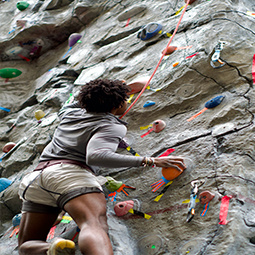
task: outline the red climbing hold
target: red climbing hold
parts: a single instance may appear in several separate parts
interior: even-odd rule
[[[215,196],[214,194],[208,191],[204,191],[199,194],[200,203],[204,205],[205,204],[206,204],[212,200]]]

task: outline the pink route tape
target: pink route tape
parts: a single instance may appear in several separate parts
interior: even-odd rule
[[[253,59],[252,72],[252,76],[254,86],[255,84],[255,55],[254,53]]]

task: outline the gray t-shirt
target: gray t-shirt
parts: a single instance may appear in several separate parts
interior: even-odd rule
[[[55,132],[52,140],[45,148],[40,158],[40,161],[46,161],[56,159],[70,159],[82,162],[93,168],[93,166],[98,166],[115,168],[122,167],[137,167],[141,165],[143,157],[139,157],[119,154],[116,151],[120,142],[124,137],[127,131],[126,123],[119,119],[111,113],[88,113],[85,109],[79,108],[77,103],[69,107],[62,116],[60,123]]]

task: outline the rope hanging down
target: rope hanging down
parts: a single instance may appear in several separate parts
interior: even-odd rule
[[[141,91],[137,97],[125,112],[120,118],[120,119],[126,115],[138,100],[145,90],[149,85],[159,66],[162,61],[164,56],[165,56],[166,52],[166,50],[165,50],[162,55],[156,67],[146,84]],[[176,34],[182,19],[184,15],[189,4],[190,0],[187,0],[187,2],[184,8],[181,16],[178,22],[173,34],[170,39],[166,47],[167,50],[168,45],[169,46],[173,39],[175,35]]]

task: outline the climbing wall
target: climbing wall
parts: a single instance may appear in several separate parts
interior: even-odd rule
[[[99,174],[112,177],[117,181],[134,188],[123,187],[113,192],[104,187],[107,200],[109,231],[115,255],[203,254],[214,255],[255,254],[255,223],[254,218],[255,206],[254,144],[255,74],[255,4],[249,0],[219,0],[125,1],[45,0],[20,2],[16,0],[1,0],[0,5],[0,148],[11,142],[15,145],[10,152],[2,152],[0,166],[0,178],[6,178],[12,181],[11,185],[0,193],[0,254],[17,254],[17,242],[16,233],[12,234],[12,218],[21,211],[21,203],[17,194],[19,182],[25,174],[33,170],[43,149],[49,142],[59,121],[58,114],[63,105],[73,102],[83,84],[93,79],[104,78],[125,80],[128,85],[140,88],[130,95],[128,111],[120,118],[129,123],[125,141],[127,145],[118,149],[118,153],[129,155],[159,156],[166,152],[183,157],[188,168],[172,181],[162,178],[162,170],[156,167],[148,168],[99,169]],[[77,241],[76,224],[71,220],[58,224],[51,237],[61,235]],[[125,215],[117,216],[114,209],[121,203],[123,208],[128,200],[132,201],[132,207]],[[161,123],[165,124],[163,130],[154,127]]]

